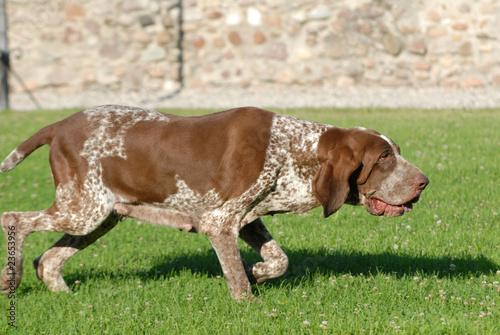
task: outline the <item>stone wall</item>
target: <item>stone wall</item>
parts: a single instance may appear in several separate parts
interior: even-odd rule
[[[211,87],[261,88],[266,86],[341,87],[349,86],[426,87],[432,86],[461,88],[500,85],[500,1],[492,0],[435,1],[427,0],[382,0],[374,1],[352,0],[182,0],[179,8],[179,0],[84,0],[80,1],[42,0],[8,0],[7,5],[12,66],[34,94],[64,95],[85,92],[103,92],[107,94],[135,94],[145,99],[160,97],[176,90],[183,79],[185,89]],[[25,90],[18,80],[11,79],[11,92],[20,94]]]

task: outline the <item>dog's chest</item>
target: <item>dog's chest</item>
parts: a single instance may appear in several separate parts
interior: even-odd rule
[[[266,208],[267,212],[300,213],[307,211],[319,205],[319,203],[313,194],[311,181],[313,176],[307,175],[307,178],[296,178],[300,175],[305,176],[291,167],[290,171],[286,171],[281,175],[279,176],[276,189],[263,201],[262,208]]]
[[[312,181],[319,168],[320,164],[317,158],[317,149],[319,138],[328,128],[328,126],[285,116],[279,116],[275,120],[271,139],[266,159],[266,166],[273,169],[273,164],[277,165],[277,176],[274,190],[252,211],[257,216],[275,213],[301,213],[318,206],[319,202],[313,194]]]

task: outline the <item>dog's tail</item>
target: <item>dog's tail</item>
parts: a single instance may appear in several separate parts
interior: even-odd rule
[[[13,169],[19,164],[29,155],[34,151],[40,147],[47,144],[50,145],[54,136],[54,131],[56,123],[43,128],[22,143],[7,156],[0,166],[0,172],[5,172],[9,171]]]

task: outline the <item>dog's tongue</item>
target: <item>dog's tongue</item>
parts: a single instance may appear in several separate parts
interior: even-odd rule
[[[373,209],[376,213],[378,215],[380,215],[384,213],[386,209],[389,205],[381,200],[377,199],[372,199],[371,204],[371,205]]]
[[[385,213],[390,216],[392,216],[392,214],[401,213],[401,208],[405,212],[409,212],[413,209],[413,204],[411,203],[407,203],[401,206],[399,206],[391,205],[379,199],[371,199],[371,205],[373,209],[377,215],[381,215]]]

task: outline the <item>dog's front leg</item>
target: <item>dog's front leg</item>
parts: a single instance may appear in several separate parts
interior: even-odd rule
[[[259,218],[243,227],[239,233],[240,237],[262,256],[264,262],[259,262],[255,264],[245,264],[247,275],[253,283],[260,283],[268,279],[278,277],[286,272],[288,265],[288,258],[285,252],[280,247],[268,231],[261,219]]]
[[[239,301],[254,297],[251,291],[251,287],[243,265],[238,246],[238,233],[228,229],[221,232],[215,236],[209,236],[213,247],[216,252],[229,288],[231,296],[234,300]]]

